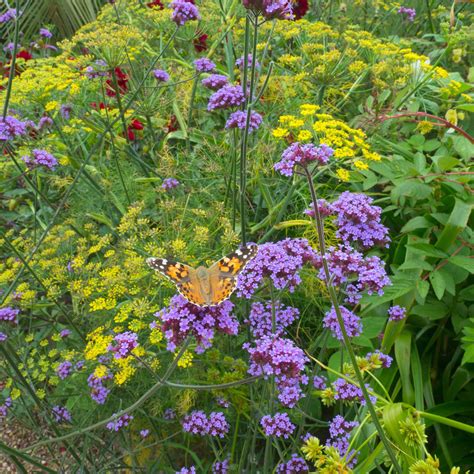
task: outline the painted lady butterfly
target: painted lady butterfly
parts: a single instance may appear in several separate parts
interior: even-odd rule
[[[179,292],[190,302],[200,307],[216,306],[229,298],[236,288],[238,276],[242,271],[250,260],[256,256],[259,247],[255,244],[249,244],[239,249],[216,262],[208,268],[201,266],[195,269],[190,266],[174,261],[161,258],[147,258],[147,263],[150,267],[164,275],[174,282]]]

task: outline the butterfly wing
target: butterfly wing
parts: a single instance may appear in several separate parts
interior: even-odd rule
[[[258,246],[255,244],[249,244],[224,257],[210,267],[210,274],[212,298],[212,305],[218,305],[230,297],[235,290],[237,285],[237,278],[251,259],[255,257],[258,251]]]
[[[206,302],[201,293],[197,278],[195,274],[195,270],[191,267],[182,263],[162,258],[148,258],[146,261],[149,266],[171,280],[176,286],[179,293],[192,303],[198,306],[205,306]]]

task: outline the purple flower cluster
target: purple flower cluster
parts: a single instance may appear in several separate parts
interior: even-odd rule
[[[327,164],[334,151],[328,146],[324,144],[317,146],[313,144],[302,144],[295,142],[288,147],[282,154],[280,161],[274,165],[274,169],[282,174],[282,175],[290,177],[293,175],[294,169],[297,164],[304,166],[312,162],[316,161],[321,165]]]
[[[6,12],[1,15],[0,16],[0,24],[2,24],[12,20],[16,18],[17,16],[17,10],[14,8],[9,8]]]
[[[17,318],[21,310],[10,307],[6,307],[0,308],[0,321],[8,322],[10,323],[17,324],[18,322]]]
[[[177,473],[175,474],[196,474],[197,472],[194,466],[189,467],[191,468],[184,467],[180,470],[175,472]]]
[[[229,425],[223,413],[221,412],[211,412],[208,418],[202,410],[192,412],[183,419],[182,424],[184,431],[190,433],[202,436],[208,435],[222,438],[229,432]]]
[[[68,329],[63,329],[62,331],[61,329],[60,336],[61,338],[65,338],[70,336],[71,335],[71,331]]]
[[[8,338],[7,334],[6,334],[2,332],[0,332],[0,343],[5,342]]]
[[[269,20],[273,19],[290,20],[294,18],[291,0],[243,0],[242,2],[245,8],[252,10],[258,14],[262,14],[265,19]]]
[[[164,411],[164,415],[163,416],[165,420],[172,420],[176,418],[176,414],[175,410],[171,408],[168,408]]]
[[[308,378],[304,374],[305,364],[308,360],[303,351],[295,345],[293,341],[275,336],[264,336],[255,341],[255,347],[251,347],[249,343],[246,343],[242,346],[248,351],[250,358],[250,364],[248,373],[254,376],[263,376],[266,378],[270,376],[275,376],[275,382],[279,392],[278,397],[281,404],[290,408],[294,407],[298,400],[304,396],[300,384],[307,384]]]
[[[357,242],[364,248],[369,248],[375,246],[387,246],[390,240],[388,236],[388,230],[380,221],[380,217],[382,210],[380,207],[372,205],[373,199],[361,193],[352,193],[345,190],[332,205],[337,215],[336,222],[338,228],[337,235],[347,245]]]
[[[96,377],[93,372],[88,378],[88,384],[91,389],[91,397],[96,403],[101,405],[104,404],[110,391],[108,388],[104,387],[103,383],[108,380],[112,378],[112,374],[107,374],[102,377]]]
[[[199,58],[193,61],[197,73],[213,72],[216,68],[216,64],[209,59],[207,58]]]
[[[349,446],[349,440],[352,429],[360,424],[356,421],[345,421],[341,415],[336,415],[331,422],[329,428],[330,438],[326,441],[326,445],[334,447],[337,449],[341,456],[346,456]],[[353,467],[357,461],[354,455],[356,451],[352,451],[348,455],[352,457],[350,467]]]
[[[4,118],[0,117],[0,141],[5,141],[12,140],[20,136],[27,134],[28,128],[33,125],[31,121],[22,121],[12,116],[8,116]]]
[[[160,82],[165,82],[169,81],[170,77],[168,73],[166,71],[159,69],[155,69],[154,71],[153,69],[153,74],[156,80]]]
[[[134,419],[133,415],[125,414],[123,414],[115,420],[108,423],[107,423],[106,427],[109,431],[113,431],[118,432],[121,428],[126,427],[130,424],[129,423]]]
[[[401,6],[398,11],[399,14],[401,15],[405,15],[407,20],[407,21],[412,22],[415,20],[416,15],[416,11],[415,9],[402,6]]]
[[[228,474],[229,470],[229,458],[225,460],[220,462],[221,461],[216,461],[212,466],[212,474]]]
[[[237,107],[241,105],[245,100],[244,93],[240,85],[231,85],[229,84],[224,86],[211,95],[208,103],[207,110],[212,111],[218,109],[224,109],[228,108]]]
[[[327,385],[327,378],[324,376],[315,376],[313,380],[313,384],[314,388],[318,390],[322,390],[326,389]]]
[[[226,129],[238,128],[245,131],[246,126],[247,116],[247,112],[241,111],[239,110],[231,114],[228,119],[225,126]],[[255,111],[251,111],[249,119],[249,132],[251,132],[258,129],[263,119],[261,115]]]
[[[72,363],[69,361],[62,361],[64,362],[60,363],[56,370],[56,372],[60,379],[63,380],[69,376],[71,374],[72,370]]]
[[[362,389],[359,387],[346,381],[345,379],[339,378],[331,385],[335,391],[334,399],[349,402],[358,401],[362,406],[366,404],[363,394]],[[376,396],[369,395],[370,400],[374,405],[376,402]],[[366,388],[370,388],[367,384]]]
[[[252,304],[248,319],[244,321],[249,324],[254,338],[259,338],[273,334],[280,336],[284,333],[285,328],[292,324],[294,320],[298,318],[299,314],[299,309],[292,307],[286,307],[279,302],[275,302],[274,308],[271,302],[264,303],[256,302]],[[275,328],[272,328],[273,317],[275,321]]]
[[[0,405],[0,418],[3,418],[7,416],[9,408],[11,408],[12,404],[12,399],[9,397],[7,397],[2,405]]]
[[[201,82],[203,86],[209,89],[213,90],[217,90],[228,84],[228,79],[225,75],[217,74],[212,74],[208,77],[204,78]]]
[[[384,287],[391,284],[384,267],[384,263],[378,256],[365,257],[359,252],[346,245],[341,245],[337,248],[331,247],[328,249],[325,257],[328,265],[332,281],[332,283],[338,286],[350,282],[346,289],[347,298],[345,302],[355,304],[360,300],[363,292],[370,294],[376,293],[382,296]],[[315,266],[320,269],[319,274],[319,279],[326,280],[323,265],[323,256],[318,256],[315,262]]]
[[[273,417],[269,415],[263,416],[260,422],[261,425],[264,430],[266,436],[284,437],[286,440],[294,432],[295,426],[291,421],[287,413],[276,413]]]
[[[67,408],[60,406],[54,406],[52,410],[52,414],[54,418],[57,423],[62,423],[66,422],[70,423],[72,420],[71,414]]]
[[[323,217],[327,217],[333,214],[334,213],[334,209],[333,209],[331,204],[329,203],[324,199],[318,199],[317,202],[319,212],[322,218]],[[314,205],[315,204],[311,203],[310,208],[304,211],[304,214],[308,215],[310,217],[315,218],[315,214]]]
[[[362,324],[360,318],[356,315],[344,307],[340,306],[341,313],[347,335],[350,337],[354,337],[360,335],[362,331]],[[337,318],[337,314],[333,306],[330,311],[327,312],[323,320],[323,326],[331,331],[332,335],[339,340],[343,342],[343,334]]]
[[[296,454],[292,454],[291,459],[285,463],[282,463],[277,466],[276,473],[279,474],[291,474],[308,473],[309,469],[304,459]]]
[[[169,178],[165,178],[162,183],[161,188],[167,191],[169,191],[179,186],[180,184],[180,182],[175,178],[171,178],[173,177]]]
[[[200,16],[198,8],[192,3],[186,0],[173,0],[170,4],[170,6],[173,10],[171,18],[178,26],[183,26],[186,22],[194,20],[200,20]]]
[[[381,366],[383,368],[388,368],[391,366],[393,359],[392,357],[388,355],[383,353],[379,350],[376,350],[372,353],[370,353],[366,354],[366,358],[368,361],[373,363],[373,364]]]
[[[243,69],[245,64],[245,56],[242,56],[235,61],[235,66],[239,68],[239,69]],[[251,68],[253,64],[253,57],[251,53],[249,53],[247,57],[247,68]],[[260,65],[258,61],[255,62],[255,66],[258,70],[260,67]]]
[[[389,321],[399,321],[403,320],[406,316],[406,308],[397,305],[390,308],[389,307],[388,313],[389,317]]]
[[[238,296],[250,299],[261,283],[264,277],[269,277],[275,287],[280,290],[286,288],[291,292],[301,283],[299,272],[305,263],[309,262],[313,264],[317,260],[317,255],[306,239],[293,239],[289,238],[275,243],[270,242],[260,245],[258,253],[248,264],[239,277],[237,292]]]
[[[128,357],[131,353],[138,345],[138,338],[137,334],[131,331],[127,331],[120,334],[115,335],[114,339],[115,345],[109,345],[108,350],[114,353],[114,359],[122,359]]]
[[[228,300],[219,305],[206,308],[199,307],[189,302],[180,295],[176,295],[171,299],[169,307],[163,309],[154,315],[161,320],[163,332],[168,342],[167,347],[169,351],[174,351],[179,344],[190,334],[194,335],[198,344],[196,350],[197,353],[201,353],[212,346],[212,342],[216,330],[226,334],[236,335],[238,330],[238,321],[232,314],[234,305]]]
[[[44,166],[50,170],[54,170],[58,163],[55,157],[47,151],[38,149],[34,149],[32,153],[33,153],[33,157],[27,156],[23,156],[22,159],[29,167],[40,166]]]
[[[54,122],[53,121],[50,117],[46,116],[42,116],[44,117],[41,117],[38,123],[38,129],[41,130],[48,128],[52,126]]]
[[[42,29],[41,27],[39,33],[42,37],[50,39],[53,35],[49,29],[43,27]]]

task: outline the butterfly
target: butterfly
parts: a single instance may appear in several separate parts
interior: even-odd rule
[[[208,268],[200,266],[196,268],[174,261],[162,258],[148,258],[146,261],[149,266],[174,282],[180,294],[193,304],[200,307],[216,306],[229,298],[236,288],[238,276],[249,262],[258,253],[258,244],[248,244],[214,263]]]

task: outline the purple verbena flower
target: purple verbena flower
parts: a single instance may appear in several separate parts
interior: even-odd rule
[[[406,308],[396,305],[397,306],[393,306],[388,310],[389,320],[392,321],[399,321],[403,320],[406,316]]]
[[[299,309],[292,307],[287,307],[277,301],[273,306],[271,301],[265,304],[258,302],[252,304],[248,319],[244,321],[249,324],[254,338],[261,338],[261,337],[273,334],[281,336],[284,332],[285,328],[292,324],[294,320],[299,317]],[[275,321],[275,328],[273,329],[272,327],[273,317]]]
[[[0,117],[0,141],[7,141],[12,140],[18,137],[26,135],[31,122],[27,121],[22,121],[12,116],[8,116],[4,118]]]
[[[60,379],[64,380],[66,378],[71,374],[72,370],[72,363],[69,361],[62,361],[64,362],[60,363],[56,370],[56,372]]]
[[[346,332],[349,337],[354,337],[360,335],[362,331],[362,324],[360,318],[344,307],[340,305],[341,314]],[[331,310],[327,312],[323,320],[323,326],[331,331],[332,335],[339,340],[343,342],[343,335],[334,307],[332,307]]]
[[[235,66],[239,68],[239,69],[243,69],[245,64],[245,58],[246,57],[242,56],[235,61]],[[247,57],[247,68],[251,68],[253,64],[253,57],[251,53],[249,53]],[[260,65],[258,61],[256,61],[255,65],[257,69],[260,69]]]
[[[276,473],[279,474],[291,474],[308,473],[309,469],[304,459],[296,454],[292,454],[291,459],[285,463],[282,463],[277,466]]]
[[[196,410],[185,416],[182,422],[183,430],[189,433],[201,436],[207,435],[209,431],[209,421],[205,413],[201,410]]]
[[[226,123],[225,128],[227,129],[238,128],[245,131],[246,126],[247,116],[247,112],[239,110],[232,113],[229,117]],[[251,132],[258,129],[263,120],[261,115],[255,111],[251,111],[249,119],[249,126],[248,130]]]
[[[335,391],[334,399],[349,402],[358,401],[362,406],[366,404],[363,394],[362,389],[359,387],[346,381],[345,379],[339,378],[331,385]],[[376,402],[376,397],[372,395],[369,395],[371,401],[374,405]],[[367,384],[366,387],[370,388]]]
[[[209,89],[213,90],[217,90],[228,84],[228,80],[227,76],[219,74],[212,74],[208,77],[204,78],[201,82],[203,86]]]
[[[106,427],[109,431],[113,431],[117,432],[124,427],[127,427],[129,424],[133,419],[133,415],[125,414],[124,414],[114,420],[107,423]],[[114,417],[117,415],[113,415]]]
[[[291,0],[241,0],[245,8],[253,10],[256,14],[262,14],[266,20],[274,19],[289,20],[294,18]]]
[[[175,472],[177,473],[175,474],[196,474],[197,472],[194,466],[189,467],[191,468],[184,467],[180,470]]]
[[[41,27],[39,33],[42,37],[50,39],[53,35],[49,29],[43,27],[42,29]]]
[[[46,116],[41,117],[41,118],[38,123],[38,128],[41,130],[45,128],[48,128],[52,126],[54,122],[53,121],[50,117]]]
[[[2,332],[0,332],[0,343],[1,343],[5,342],[8,338],[7,334],[6,334]]]
[[[208,111],[212,111],[218,109],[222,109],[240,106],[245,100],[244,94],[241,85],[231,85],[229,84],[222,87],[218,90],[210,97],[207,108]]]
[[[94,373],[91,373],[88,378],[88,385],[92,388],[91,393],[91,397],[96,403],[101,405],[104,404],[110,392],[111,391],[107,388],[102,385],[106,380],[110,380],[113,376],[111,374],[107,374],[103,377],[96,377]]]
[[[60,113],[62,117],[66,120],[69,120],[71,115],[72,109],[73,111],[73,106],[69,104],[62,104],[60,108]]]
[[[60,331],[60,337],[63,338],[69,337],[71,335],[71,331],[68,329],[64,329]]]
[[[62,423],[67,422],[69,423],[73,420],[69,411],[66,407],[58,406],[54,406],[52,410],[52,414],[54,418],[57,423]]]
[[[169,307],[163,309],[154,315],[161,320],[163,332],[168,342],[167,349],[173,351],[187,336],[191,334],[196,338],[197,344],[196,352],[201,353],[212,346],[212,341],[216,331],[227,334],[236,335],[238,328],[238,320],[231,314],[234,307],[233,303],[227,300],[217,306],[202,308],[191,303],[180,295],[176,295],[171,299]]]
[[[380,221],[380,217],[382,210],[380,207],[372,205],[373,199],[364,194],[345,191],[339,197],[332,205],[336,213],[337,236],[342,239],[343,243],[347,245],[358,243],[364,248],[369,248],[375,246],[383,246],[387,247],[390,240],[388,236],[388,230]]]
[[[20,312],[20,310],[18,309],[7,306],[7,307],[0,308],[0,321],[8,322],[10,323],[17,324],[18,322],[17,318]]]
[[[171,178],[165,178],[162,183],[161,188],[165,190],[165,191],[169,191],[179,186],[180,184],[180,182],[175,178]]]
[[[318,199],[317,202],[319,212],[322,218],[323,217],[327,217],[333,214],[334,213],[334,209],[333,209],[331,204],[324,199]],[[314,205],[315,204],[311,203],[310,208],[305,210],[304,213],[310,217],[315,218],[315,214]]]
[[[170,77],[168,73],[165,71],[160,69],[156,69],[152,71],[154,76],[159,82],[165,82],[169,81]]]
[[[32,153],[33,153],[33,157],[27,156],[22,157],[23,161],[30,167],[39,166],[44,166],[50,170],[54,170],[58,163],[55,157],[47,151],[38,149],[34,149]]]
[[[299,142],[295,142],[288,147],[282,154],[280,161],[274,165],[274,169],[282,174],[282,175],[290,177],[293,175],[294,169],[297,164],[304,166],[312,162],[317,162],[321,165],[327,164],[330,158],[333,154],[333,149],[324,144],[317,146],[311,143],[305,144],[300,144]]]
[[[12,401],[11,397],[7,397],[2,405],[0,405],[0,419],[6,417],[8,413],[9,408],[12,406]]]
[[[0,24],[5,23],[12,20],[16,18],[18,14],[16,9],[14,8],[9,8],[6,12],[0,15]]]
[[[381,352],[380,350],[374,350],[376,351],[366,354],[366,359],[370,362],[374,363],[375,365],[380,366],[383,368],[388,368],[390,367],[393,360],[394,359],[390,356]]]
[[[211,436],[217,436],[223,438],[228,433],[230,426],[226,419],[224,414],[221,412],[211,412],[208,419],[208,434]]]
[[[176,418],[176,414],[175,410],[171,408],[167,408],[164,412],[164,416],[163,414],[164,419],[168,420],[172,420]]]
[[[318,390],[323,390],[327,388],[327,378],[324,376],[315,376],[313,380],[313,386]]]
[[[143,439],[147,437],[148,437],[148,436],[150,432],[150,430],[148,429],[143,429],[145,430],[141,430],[140,433],[141,438],[143,438]]]
[[[408,8],[404,6],[401,6],[398,11],[398,14],[403,15],[406,17],[407,21],[412,22],[415,20],[416,14],[416,10],[412,8]]]
[[[216,69],[216,64],[209,59],[204,57],[205,58],[200,58],[196,59],[193,63],[197,72],[199,73],[212,72]]]
[[[189,21],[201,19],[198,8],[192,3],[185,0],[174,0],[169,4],[173,11],[171,18],[178,26],[182,26]]]
[[[287,413],[276,413],[273,417],[269,415],[263,416],[260,422],[261,425],[264,430],[266,436],[284,437],[286,440],[294,432],[295,426],[291,421]]]
[[[220,462],[221,461],[216,461],[212,466],[212,474],[228,474],[229,470],[229,459],[225,460]]]
[[[115,344],[108,347],[108,350],[114,353],[114,359],[122,359],[128,357],[131,353],[138,345],[138,337],[136,333],[129,331],[125,332],[114,336],[114,340]]]

